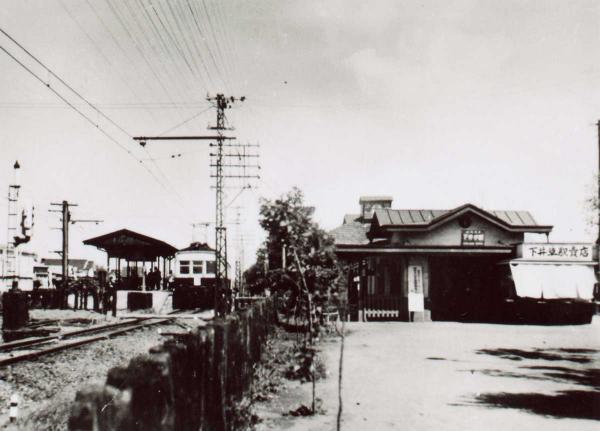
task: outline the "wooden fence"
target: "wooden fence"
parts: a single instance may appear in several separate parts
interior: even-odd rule
[[[364,300],[364,312],[367,320],[407,320],[408,316],[408,307],[407,298],[400,296],[372,295],[367,295]]]
[[[248,308],[221,319],[217,319],[209,325],[165,342],[145,355],[134,357],[126,368],[114,368],[109,371],[105,385],[88,387],[78,391],[69,420],[69,429],[73,431],[94,430],[102,431],[111,430],[235,430],[234,404],[242,398],[248,389],[252,380],[254,366],[260,359],[264,343],[275,323],[275,313],[272,299],[261,299]]]

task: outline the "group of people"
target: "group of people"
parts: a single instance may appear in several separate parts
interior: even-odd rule
[[[126,276],[120,279],[116,272],[112,271],[108,276],[108,282],[112,285],[117,286],[117,289],[134,290],[138,290],[142,289],[143,283],[143,279],[138,275],[137,271],[132,271]],[[152,268],[149,272],[145,273],[145,286],[146,290],[162,290],[162,276],[160,270],[157,268]]]
[[[162,278],[160,270],[156,267],[153,267],[150,272],[146,273],[146,290],[160,290],[162,286],[161,285]]]

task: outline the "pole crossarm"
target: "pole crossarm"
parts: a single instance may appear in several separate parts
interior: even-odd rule
[[[245,158],[253,158],[251,157],[257,158],[260,156],[256,154],[221,154],[220,157],[226,157]],[[208,154],[212,157],[219,157],[219,154],[212,153]]]
[[[93,219],[87,220],[82,219],[80,220],[70,220],[71,224],[80,223],[97,223],[95,224],[101,223],[104,221],[102,220],[91,220]]]
[[[248,147],[255,148],[260,147],[260,145],[256,144],[243,144],[234,143],[230,144],[223,144],[222,147],[226,147],[245,148],[250,148]],[[209,145],[212,147],[214,147],[218,145],[219,144],[210,143]]]
[[[260,176],[256,175],[220,175],[220,177],[225,178],[247,178],[260,179]],[[213,178],[217,178],[218,175],[212,175],[209,177]]]
[[[201,136],[143,136],[133,137],[133,140],[143,142],[147,141],[174,140],[221,140],[219,139],[228,140],[233,140],[237,138],[233,137],[221,136],[214,135],[216,136],[209,136],[203,135]]]

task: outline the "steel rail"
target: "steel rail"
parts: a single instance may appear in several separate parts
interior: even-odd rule
[[[135,330],[155,325],[166,323],[178,318],[177,314],[182,312],[177,310],[170,313],[173,317],[166,317],[159,319],[148,317],[143,317],[121,322],[73,331],[63,334],[44,337],[38,337],[1,344],[0,345],[0,352],[8,353],[11,356],[0,358],[0,368],[5,366],[24,361],[60,351],[78,347],[87,344],[111,338]],[[23,350],[30,348],[37,348],[42,347],[38,350],[28,351],[12,354],[10,352],[18,349]],[[46,345],[55,341],[61,343],[43,348]],[[74,337],[82,337],[71,341],[63,341]]]
[[[127,332],[146,327],[167,322],[174,318],[166,318],[161,320],[155,320],[148,322],[140,323],[140,324],[111,331],[78,339],[71,341],[63,342],[59,344],[33,351],[27,351],[20,354],[16,354],[0,360],[0,367],[2,367],[16,363],[33,359],[60,351],[78,347],[83,345],[92,343],[98,341],[105,340]]]

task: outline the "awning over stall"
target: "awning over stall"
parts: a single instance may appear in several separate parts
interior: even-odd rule
[[[516,259],[509,262],[518,297],[553,299],[578,299],[593,300],[593,289],[596,279],[593,266],[589,264],[577,263],[554,263],[526,262]]]

